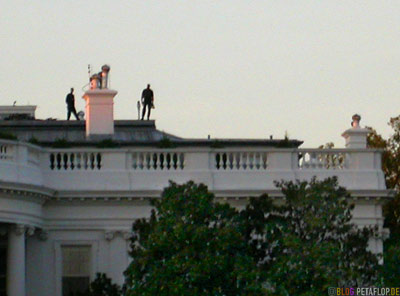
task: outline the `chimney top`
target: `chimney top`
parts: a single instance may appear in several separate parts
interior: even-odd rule
[[[361,118],[361,116],[357,114],[354,114],[352,117],[353,122],[352,120],[351,126],[354,128],[360,128],[360,123],[359,125]]]

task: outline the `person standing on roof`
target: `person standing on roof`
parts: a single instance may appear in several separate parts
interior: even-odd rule
[[[146,107],[148,111],[147,114],[147,120],[149,120],[152,107],[153,109],[154,107],[154,94],[152,90],[150,88],[150,84],[148,84],[146,89],[143,90],[141,98],[141,101],[143,105],[143,109],[142,116],[141,120],[144,120],[144,118],[146,111]]]
[[[71,88],[70,93],[66,96],[67,112],[67,120],[69,120],[72,112],[78,121],[80,120],[77,114],[75,107],[75,102],[74,93],[73,95],[74,90],[75,89]]]

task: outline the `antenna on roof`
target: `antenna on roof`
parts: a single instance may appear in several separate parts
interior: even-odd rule
[[[82,87],[82,91],[86,91],[85,87],[86,88],[88,85],[89,87],[91,75],[91,66],[92,65],[88,64],[88,69],[89,83],[88,83],[83,86]]]

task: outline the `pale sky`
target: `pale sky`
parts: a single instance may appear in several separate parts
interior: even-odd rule
[[[94,71],[98,72],[103,64],[111,65],[111,88],[117,90],[114,113],[116,119],[137,119],[136,103],[139,99],[143,88],[150,82],[155,93],[155,109],[152,116],[156,121],[157,128],[182,137],[217,138],[283,138],[286,130],[290,138],[306,141],[302,147],[314,147],[332,140],[338,148],[345,144],[340,134],[350,126],[351,116],[355,113],[362,114],[361,124],[372,126],[387,137],[391,131],[387,125],[389,118],[400,114],[400,1],[336,0],[259,1],[245,0],[127,1],[103,1],[43,0],[39,1],[0,0],[0,101],[3,106],[14,103],[38,105],[36,117],[66,119],[65,97],[71,87],[75,88],[77,110],[84,110],[83,87],[88,81],[87,65],[91,64]]]

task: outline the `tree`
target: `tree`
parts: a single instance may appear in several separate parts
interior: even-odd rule
[[[386,140],[380,135],[373,128],[369,128],[371,131],[367,138],[368,146],[372,148],[378,148],[383,149],[382,166],[385,178],[387,188],[395,190],[395,194],[394,198],[385,204],[383,210],[385,218],[384,226],[390,230],[390,236],[384,243],[384,265],[382,269],[385,285],[392,286],[400,286],[400,248],[398,244],[400,237],[400,117],[398,116],[390,119],[389,124],[393,130],[393,134]]]
[[[249,248],[241,230],[240,216],[237,210],[228,205],[214,202],[214,195],[210,193],[205,185],[198,185],[192,182],[181,185],[172,182],[163,192],[161,199],[151,201],[154,209],[149,220],[141,219],[134,223],[133,228],[134,235],[131,241],[131,255],[133,260],[125,273],[126,277],[127,295],[156,295],[160,296],[167,295],[263,295],[258,269],[253,259],[249,254]]]
[[[71,293],[71,295],[69,296],[122,296],[122,289],[117,284],[113,284],[110,278],[107,277],[106,274],[102,273],[97,273],[96,276],[95,280],[93,280],[90,284],[89,288],[84,292]]]
[[[275,204],[267,195],[257,198],[253,198],[245,210],[241,212],[246,236],[249,242],[254,257],[265,273],[265,279],[274,295],[324,295],[329,287],[372,285],[378,281],[377,269],[378,263],[378,257],[367,250],[368,241],[373,234],[373,229],[359,229],[350,222],[352,206],[348,205],[349,193],[343,188],[338,186],[337,178],[329,178],[319,182],[315,178],[308,182],[281,182],[275,183],[284,195],[284,203]]]

